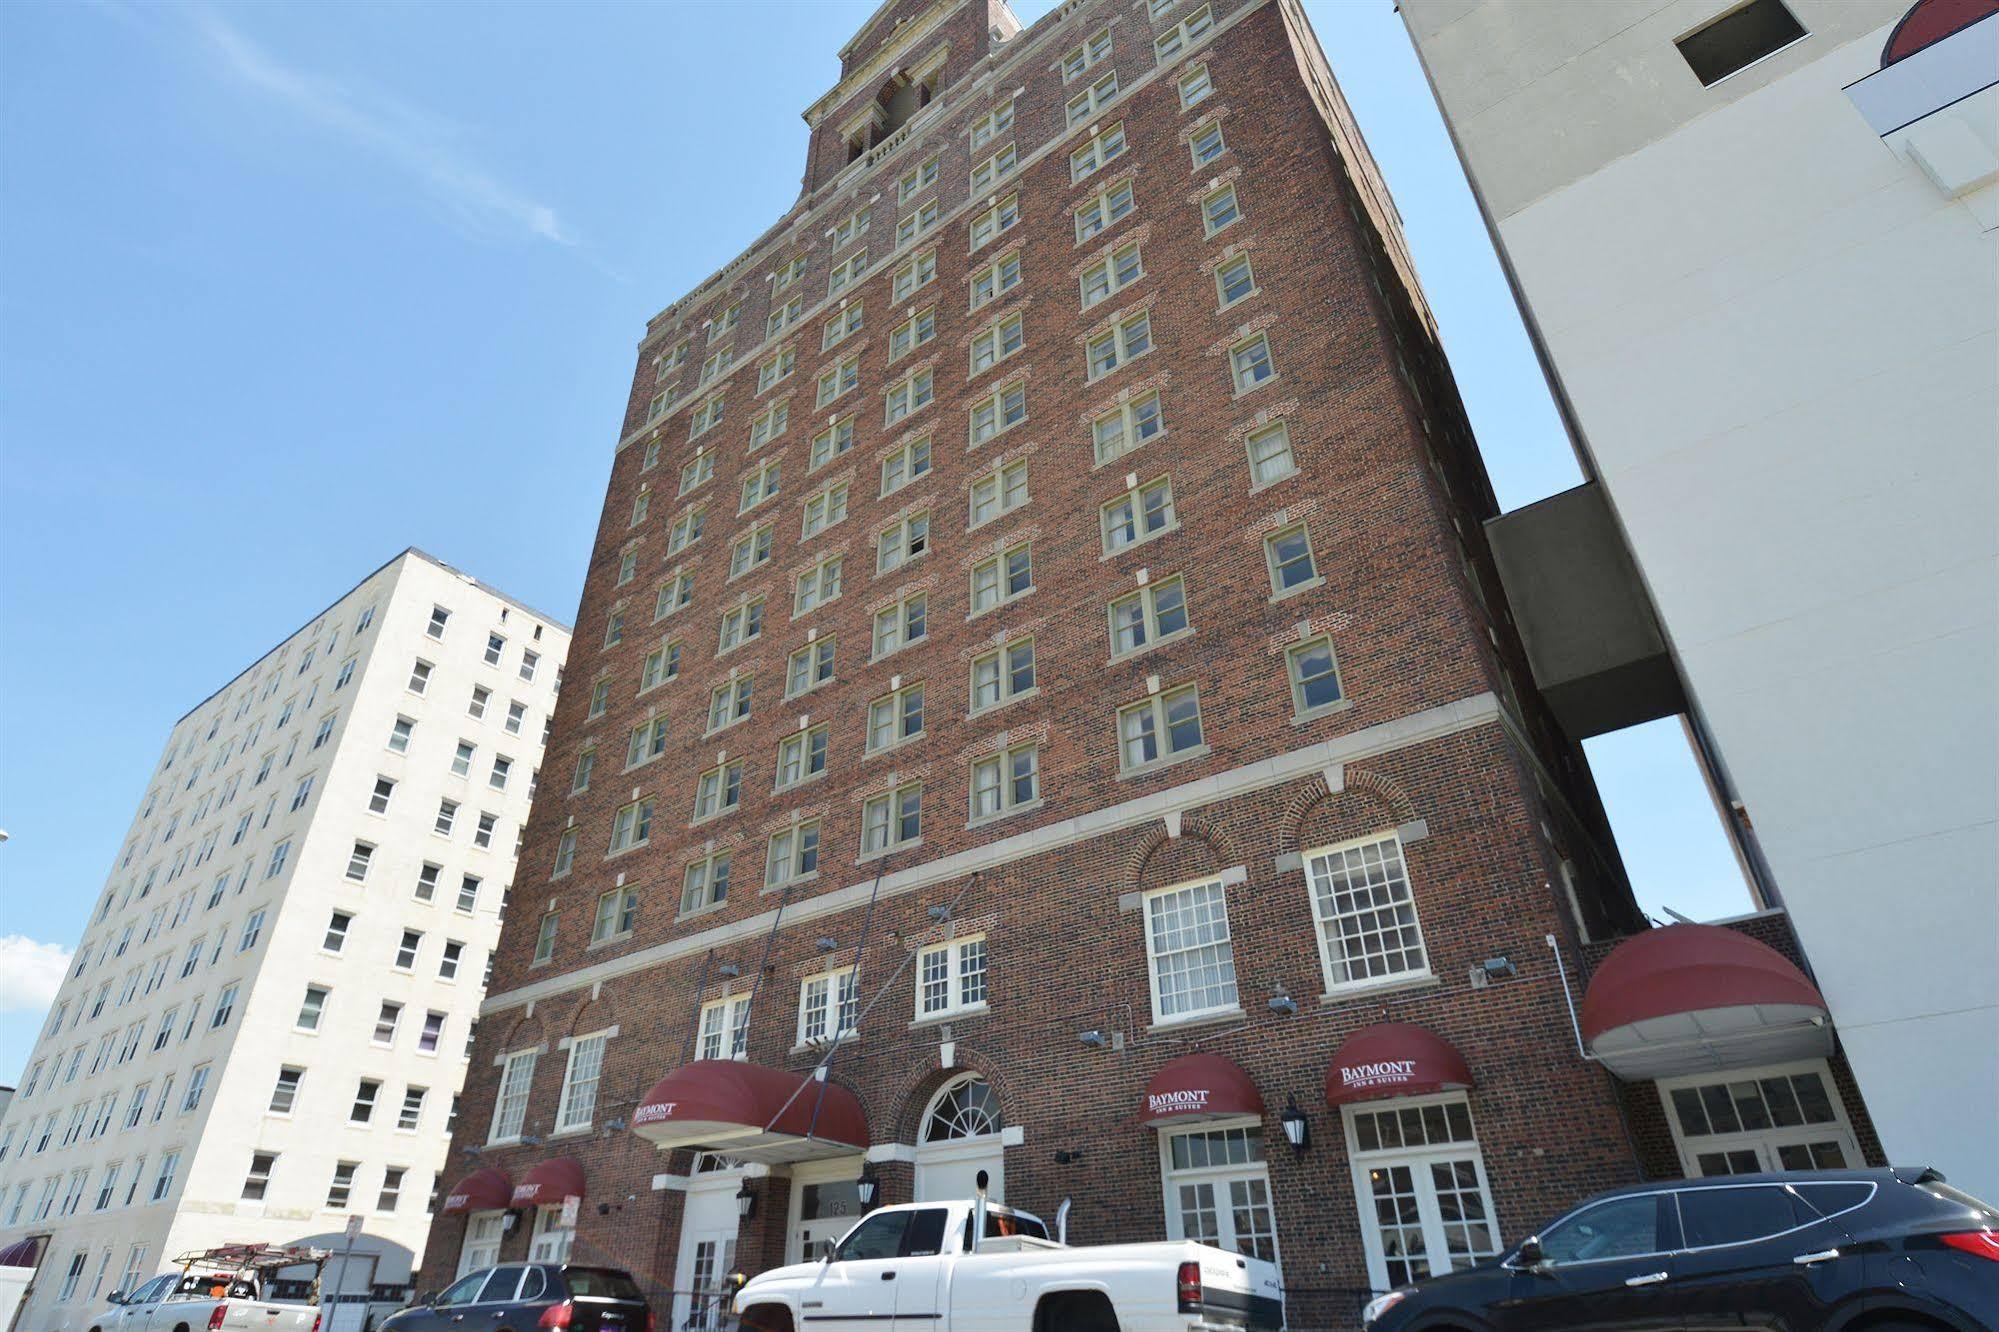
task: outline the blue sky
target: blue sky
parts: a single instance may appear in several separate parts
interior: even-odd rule
[[[380,562],[412,543],[557,616],[574,610],[644,320],[739,251],[796,199],[806,135],[798,113],[834,81],[837,50],[872,8],[871,0],[802,3],[213,6],[16,2],[0,10],[0,829],[0,1082],[13,1080],[172,721]],[[1577,474],[1463,179],[1390,0],[1307,0],[1306,6],[1394,193],[1503,504],[1512,507],[1574,484]],[[1704,918],[1742,911],[1748,902],[1675,723],[1658,723],[1590,746],[1643,901]],[[1017,10],[1030,23],[1054,0],[1026,0]]]

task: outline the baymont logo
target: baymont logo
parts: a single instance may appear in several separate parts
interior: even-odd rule
[[[640,1106],[633,1115],[633,1124],[650,1123],[671,1118],[677,1105],[676,1101],[675,1102],[653,1103]]]
[[[466,1208],[470,1201],[469,1195],[460,1193],[448,1195],[446,1201],[446,1210],[449,1211]]]
[[[1366,1064],[1343,1066],[1340,1071],[1343,1086],[1361,1087],[1410,1081],[1413,1076],[1416,1061],[1407,1059],[1379,1061]]]
[[[1148,1109],[1150,1114],[1187,1113],[1201,1112],[1207,1108],[1210,1092],[1206,1089],[1188,1089],[1148,1095]]]

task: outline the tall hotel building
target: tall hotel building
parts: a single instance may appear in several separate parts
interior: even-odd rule
[[[570,637],[567,627],[412,549],[377,570],[177,722],[117,855],[0,1130],[0,1266],[35,1269],[14,1332],[88,1329],[113,1289],[135,1290],[187,1251],[240,1242],[307,1243],[344,1251],[348,1217],[362,1218],[363,1236],[328,1268],[328,1332],[359,1332],[371,1299],[401,1301],[429,1229],[430,1195],[446,1160],[448,1133]]]
[[[422,1284],[528,1254],[623,1264],[649,1282],[670,1327],[708,1326],[720,1276],[814,1256],[868,1205],[973,1192],[1050,1214],[1070,1194],[1077,1239],[1200,1237],[1280,1262],[1296,1327],[1347,1325],[1370,1290],[1483,1257],[1585,1192],[1691,1162],[1661,1118],[1659,1088],[1617,1079],[1600,1061],[1744,1038],[1802,1059],[1768,1093],[1820,1096],[1785,1133],[1853,1145],[1865,1124],[1839,1093],[1809,983],[1773,948],[1741,931],[1644,931],[1583,761],[1532,689],[1480,526],[1496,509],[1382,182],[1293,0],[1075,0],[1024,30],[1000,0],[890,0],[842,51],[839,83],[812,107],[804,192],[790,214],[646,330],[579,614],[581,639],[558,716]],[[1644,983],[1707,953],[1709,989]],[[1602,957],[1620,935],[1670,947]]]

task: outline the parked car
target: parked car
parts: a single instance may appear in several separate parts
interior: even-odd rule
[[[89,1322],[92,1332],[320,1332],[320,1308],[316,1296],[305,1300],[278,1299],[273,1293],[275,1275],[282,1270],[311,1267],[316,1275],[328,1254],[323,1250],[255,1245],[235,1245],[184,1255],[176,1261],[180,1270],[157,1276],[132,1292],[112,1291],[108,1307]]]
[[[1529,1332],[1533,1329],[1669,1332],[1745,1327],[1774,1332],[1829,1332],[1862,1327],[1868,1332],[1986,1332],[1999,1327],[1999,1210],[1949,1186],[1934,1169],[1898,1168],[1738,1175],[1646,1184],[1592,1197],[1496,1261],[1403,1287],[1372,1301],[1363,1315],[1368,1332]]]
[[[963,1200],[882,1207],[866,1215],[818,1262],[781,1267],[746,1280],[735,1301],[744,1332],[809,1332],[816,1327],[891,1327],[953,1332],[1136,1332],[1239,1329],[1275,1332],[1283,1323],[1282,1289],[1275,1264],[1200,1243],[1179,1241],[1075,1247],[1050,1239],[1046,1225],[1031,1213]]]
[[[529,1329],[545,1329],[551,1332],[656,1332],[654,1317],[641,1290],[628,1272],[613,1268],[564,1264],[514,1263],[476,1271],[380,1322],[377,1332],[525,1332]]]

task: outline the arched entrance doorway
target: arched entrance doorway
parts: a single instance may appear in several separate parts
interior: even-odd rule
[[[983,1077],[968,1073],[952,1079],[941,1087],[927,1106],[920,1123],[915,1160],[915,1201],[973,1198],[980,1173],[985,1172],[989,1199],[1004,1202],[1003,1120],[999,1098]]]

